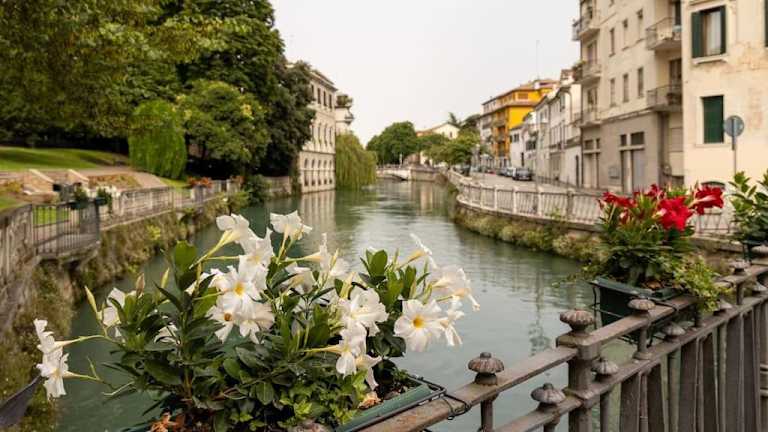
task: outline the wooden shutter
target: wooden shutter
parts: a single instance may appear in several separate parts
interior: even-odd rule
[[[724,116],[723,96],[702,97],[704,120],[704,143],[720,143],[724,142],[724,132],[723,128]]]
[[[691,16],[691,24],[692,46],[692,57],[697,58],[703,56],[703,35],[702,33],[703,29],[702,25],[701,12],[693,12]]]
[[[725,5],[720,7],[721,31],[721,50],[720,54],[725,54],[727,51],[727,29],[726,22],[727,22],[726,15],[726,9]]]

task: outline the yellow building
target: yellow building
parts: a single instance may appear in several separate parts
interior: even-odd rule
[[[555,87],[556,81],[547,79],[538,79],[522,85],[490,99],[483,103],[483,113],[480,120],[481,138],[490,149],[494,157],[496,167],[504,167],[508,165],[509,159],[510,141],[509,130],[523,123],[524,116],[531,112],[540,100]]]

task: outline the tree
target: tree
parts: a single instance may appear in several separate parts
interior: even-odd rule
[[[458,128],[461,128],[463,123],[460,117],[455,114],[456,113],[450,112],[449,111],[448,116],[447,123]]]
[[[136,109],[132,119],[135,125],[128,138],[130,159],[133,166],[163,177],[179,178],[184,171],[187,160],[187,154],[181,117],[173,104],[162,100],[156,100],[143,103]]]
[[[449,140],[443,145],[432,148],[428,153],[431,158],[437,162],[444,162],[450,165],[462,164],[466,164],[470,162],[473,153],[473,149],[479,144],[479,135],[477,131],[469,130],[462,130],[456,139]]]
[[[223,82],[199,80],[194,83],[189,94],[179,97],[178,102],[184,115],[187,134],[187,142],[190,148],[190,155],[197,159],[199,169],[210,175],[225,173],[246,174],[257,169],[266,154],[269,137],[263,109],[257,100],[250,94],[241,92],[233,86]]]
[[[374,183],[376,180],[376,157],[373,152],[365,150],[356,136],[351,133],[336,135],[336,148],[335,163],[336,183],[338,187],[348,189],[358,189],[364,186]]]
[[[442,134],[429,133],[429,134],[418,137],[419,143],[419,150],[425,152],[430,158],[434,159],[433,155],[440,151],[450,140]]]
[[[395,164],[400,162],[401,158],[405,158],[419,150],[419,142],[412,122],[398,122],[389,126],[379,135],[374,136],[369,142],[367,146],[368,150],[375,151],[379,164]]]

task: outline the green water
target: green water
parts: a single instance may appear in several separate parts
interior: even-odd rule
[[[243,214],[249,218],[257,234],[263,234],[269,212],[286,213],[297,209],[314,232],[303,241],[305,252],[315,251],[322,232],[327,232],[331,246],[339,248],[346,259],[352,262],[369,246],[391,250],[399,248],[407,253],[414,249],[408,233],[416,233],[432,250],[436,261],[443,265],[454,264],[462,266],[471,280],[481,308],[481,312],[469,313],[457,326],[464,340],[463,346],[451,349],[437,344],[429,352],[412,354],[398,363],[411,372],[452,389],[471,381],[473,376],[466,368],[467,362],[482,351],[490,351],[508,365],[554,345],[554,339],[568,329],[557,319],[560,312],[569,308],[586,306],[592,299],[591,289],[553,287],[553,282],[578,270],[578,263],[548,254],[529,251],[473,233],[453,224],[449,216],[450,200],[444,189],[434,184],[385,182],[365,192],[329,192],[270,202],[264,206],[246,209]],[[59,432],[112,431],[138,423],[148,405],[142,397],[132,396],[112,402],[104,402],[101,386],[92,383],[71,381],[66,382],[68,396],[62,399]],[[536,407],[529,396],[532,389],[548,381],[560,386],[566,385],[566,367],[560,366],[549,373],[504,393],[497,399],[495,412],[497,426]],[[96,364],[109,358],[108,345],[90,343],[70,349],[70,366],[75,371],[88,371],[88,357]],[[479,423],[479,408],[466,415],[431,429],[437,431],[457,431],[476,430]],[[73,324],[73,334],[94,334],[98,330],[87,306],[82,304]],[[214,226],[197,234],[194,240],[199,247],[210,246],[218,239],[219,233]],[[158,280],[163,269],[162,261],[156,257],[145,265],[148,280]],[[130,290],[134,280],[127,278],[114,283],[122,289]]]

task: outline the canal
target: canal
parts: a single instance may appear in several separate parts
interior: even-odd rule
[[[463,346],[451,349],[437,344],[428,353],[413,353],[398,363],[405,369],[451,389],[470,381],[473,377],[466,367],[467,362],[482,351],[490,351],[508,365],[554,345],[554,339],[568,329],[558,320],[559,312],[570,308],[587,306],[592,300],[591,289],[552,285],[557,281],[579,270],[579,263],[548,254],[523,249],[473,233],[454,224],[450,217],[452,202],[444,187],[431,183],[381,182],[371,189],[360,192],[327,192],[296,198],[271,201],[265,205],[243,210],[257,234],[263,234],[270,212],[286,213],[298,209],[301,215],[314,230],[303,242],[304,252],[315,251],[322,232],[327,232],[332,247],[337,247],[350,262],[359,263],[357,257],[369,246],[408,253],[414,249],[408,234],[415,233],[431,248],[438,264],[462,266],[470,279],[481,307],[480,313],[469,313],[457,325],[464,341]],[[149,403],[137,396],[130,396],[107,403],[101,393],[106,389],[93,383],[69,380],[67,384],[68,397],[61,398],[59,432],[105,431],[113,432],[140,422]],[[496,402],[497,425],[535,407],[529,396],[532,389],[546,380],[563,387],[566,383],[566,367],[562,366],[543,376],[502,394]],[[96,365],[109,360],[109,345],[89,343],[70,349],[70,368],[75,371],[88,371],[88,358]],[[479,420],[479,409],[435,427],[434,431],[459,431],[476,430]],[[73,323],[73,334],[94,334],[99,330],[86,303],[82,303]],[[213,226],[196,234],[194,241],[200,248],[214,244],[221,233]],[[159,256],[143,266],[149,281],[159,279],[164,266]],[[133,278],[126,278],[114,284],[122,290],[132,290]],[[102,376],[111,377],[106,370]]]

